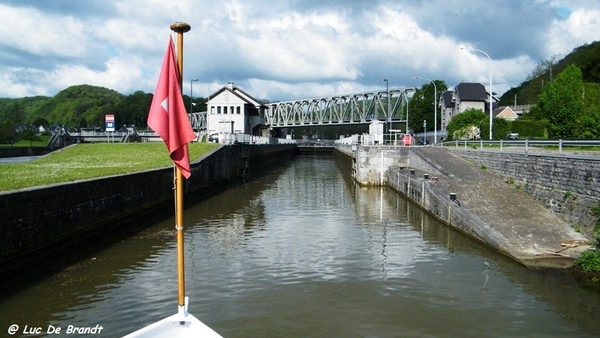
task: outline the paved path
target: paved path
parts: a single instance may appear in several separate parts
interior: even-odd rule
[[[456,193],[462,208],[466,208],[479,217],[494,234],[503,247],[498,250],[503,250],[527,266],[545,266],[560,267],[571,266],[575,258],[588,247],[586,238],[528,194],[498,175],[460,157],[447,149],[435,147],[412,148],[416,155],[436,168],[439,172],[431,176],[438,176],[439,181],[435,182],[446,191]]]

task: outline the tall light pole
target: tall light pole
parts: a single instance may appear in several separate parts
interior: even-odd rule
[[[409,105],[408,96],[407,96],[409,91],[415,91],[415,88],[408,88],[404,90],[404,95],[406,102],[406,113],[405,120],[406,128],[405,133],[408,134],[409,128],[409,123],[408,119],[409,113]]]
[[[379,81],[387,83],[386,84],[387,105],[387,111],[388,119],[391,123],[390,107],[389,88],[389,82],[387,78],[384,78]]]
[[[193,83],[194,81],[198,81],[198,79],[191,79],[190,82],[190,115],[193,111],[192,112],[193,103]]]
[[[462,47],[458,47],[458,49],[463,50],[470,50],[482,53],[487,56],[487,57],[489,61],[489,93],[490,91],[489,98],[489,112],[490,116],[489,127],[489,140],[493,140],[492,133],[493,114],[492,105],[493,100],[492,81],[492,64],[490,56],[485,52],[481,50],[472,48]]]
[[[437,89],[436,85],[434,81],[430,79],[421,77],[413,76],[413,79],[417,79],[426,80],[433,84],[434,86],[434,146],[437,142]]]

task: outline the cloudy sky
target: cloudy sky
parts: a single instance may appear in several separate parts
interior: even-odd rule
[[[257,98],[278,101],[355,93],[386,88],[382,78],[388,78],[390,88],[422,86],[426,81],[413,79],[412,76],[443,80],[450,87],[462,82],[480,82],[488,87],[490,63],[484,53],[456,49],[460,46],[482,50],[490,56],[494,92],[501,94],[524,81],[538,63],[557,55],[562,58],[578,46],[600,40],[600,1],[576,0],[253,0],[113,0],[0,0],[0,97],[51,96],[72,85],[87,84],[110,88],[127,95],[136,90],[153,93],[173,22],[181,21],[190,24],[193,29],[184,36],[184,94],[190,95],[190,79],[195,78],[192,95],[205,97],[230,81]]]

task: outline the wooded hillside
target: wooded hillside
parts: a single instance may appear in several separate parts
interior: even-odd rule
[[[535,104],[544,86],[551,82],[558,74],[562,72],[570,65],[574,65],[580,68],[582,72],[584,82],[589,83],[600,83],[600,40],[591,44],[587,44],[574,49],[570,54],[557,61],[555,56],[549,60],[540,61],[538,65],[520,86],[512,88],[501,96],[499,106],[510,106],[514,105],[516,95],[517,104]]]

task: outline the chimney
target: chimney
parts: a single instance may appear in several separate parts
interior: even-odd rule
[[[233,82],[228,82],[228,85],[227,85],[230,90],[233,90]]]

